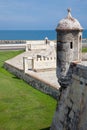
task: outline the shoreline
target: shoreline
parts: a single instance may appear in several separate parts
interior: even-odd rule
[[[26,43],[27,40],[0,40],[0,44],[21,44],[19,43],[23,44]]]
[[[0,44],[23,44],[27,42],[25,41],[44,41],[39,39],[37,40],[0,40]],[[87,38],[83,38],[82,41],[83,44],[87,44]],[[53,40],[48,39],[51,41],[57,42],[56,41],[55,39]]]
[[[34,41],[45,41],[43,40],[0,40],[0,50],[25,50],[26,49],[26,45],[27,41],[31,41],[29,42]],[[87,39],[83,39],[82,42],[82,47],[85,48],[87,47]],[[54,41],[55,44],[56,42],[56,40],[51,40],[49,41]]]

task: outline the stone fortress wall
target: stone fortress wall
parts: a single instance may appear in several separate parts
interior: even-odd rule
[[[57,109],[54,116],[53,123],[51,129],[52,130],[86,130],[87,128],[87,119],[86,121],[87,113],[87,69],[86,64],[87,64],[84,60],[83,64],[80,64],[72,63],[72,85],[67,87],[68,88],[62,89],[60,99],[60,101],[57,107]],[[85,63],[85,67],[84,65]]]

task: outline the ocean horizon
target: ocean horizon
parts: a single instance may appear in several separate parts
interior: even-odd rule
[[[0,40],[44,40],[46,36],[47,37],[48,37],[49,40],[56,40],[56,35],[57,35],[55,30],[0,30]],[[83,30],[83,34],[82,38],[85,39],[83,38],[87,38],[87,30],[85,30],[87,29]]]

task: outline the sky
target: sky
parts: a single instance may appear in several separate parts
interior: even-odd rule
[[[73,17],[77,19],[81,24],[84,29],[87,29],[87,0],[0,0],[0,30],[55,30],[56,27],[59,21],[67,16],[67,8],[71,8],[71,12]]]

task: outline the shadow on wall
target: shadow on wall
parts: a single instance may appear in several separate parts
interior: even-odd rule
[[[39,130],[50,130],[50,127],[41,129]]]

